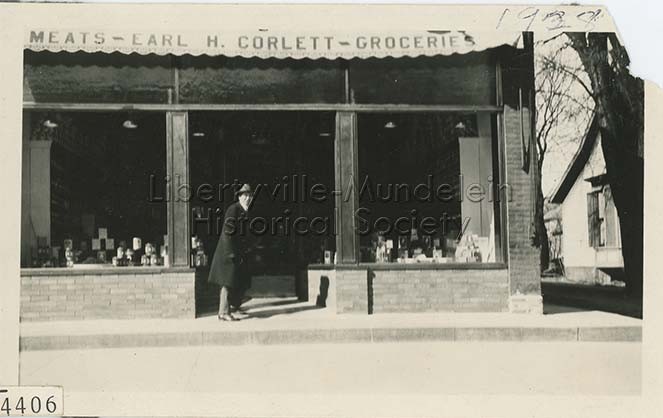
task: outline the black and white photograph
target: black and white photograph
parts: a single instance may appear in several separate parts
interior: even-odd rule
[[[646,277],[645,259],[656,260],[656,251],[645,251],[645,81],[631,70],[631,56],[607,9],[600,6],[487,6],[479,17],[478,6],[294,5],[23,4],[21,23],[12,27],[17,100],[13,115],[17,193],[11,233],[3,238],[12,249],[11,299],[16,301],[15,374],[0,379],[1,416],[560,416],[531,407],[540,396],[591,402],[562,416],[608,416],[593,408],[637,402],[648,394],[642,328],[653,319],[643,307],[652,277]],[[507,396],[520,397],[505,409],[492,409]],[[418,396],[446,406],[435,413]],[[464,396],[488,397],[487,402],[459,400]],[[372,398],[378,406],[351,407]]]

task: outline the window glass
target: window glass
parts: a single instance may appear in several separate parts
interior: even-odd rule
[[[488,52],[448,56],[405,58],[359,59],[350,61],[350,78],[351,93],[356,103],[399,104],[486,105],[495,104],[495,66]]]
[[[587,203],[588,225],[588,241],[590,246],[595,248],[602,246],[601,239],[601,228],[602,220],[600,214],[600,204],[599,199],[600,191],[595,191],[587,194]]]
[[[173,87],[173,79],[169,56],[110,53],[94,53],[40,52],[24,51],[24,101],[29,102],[108,103],[167,103]]]
[[[619,221],[610,186],[605,184],[603,187],[603,191],[605,203],[606,246],[613,247],[619,247]]]
[[[499,230],[493,179],[497,178],[491,116],[487,114],[446,114],[360,114],[358,120],[359,168],[359,193],[358,226],[360,237],[360,258],[362,262],[440,263],[449,262],[489,262],[502,261],[496,236]]]
[[[182,66],[180,73],[180,103],[251,104],[301,103],[339,103],[343,101],[344,83],[344,74],[340,60],[282,59],[235,58],[202,56],[196,57],[181,57]]]
[[[53,113],[27,112],[30,128],[24,144],[24,172],[30,175],[23,178],[22,259],[25,267],[68,267],[102,265],[141,265],[146,263],[140,258],[154,254],[156,259],[147,261],[147,265],[163,265],[164,236],[166,232],[166,213],[164,183],[166,173],[165,118],[164,114],[72,113]]]

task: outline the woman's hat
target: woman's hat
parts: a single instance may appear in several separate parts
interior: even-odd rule
[[[236,195],[239,196],[243,194],[253,194],[253,192],[249,184],[243,184],[241,188],[236,192]]]

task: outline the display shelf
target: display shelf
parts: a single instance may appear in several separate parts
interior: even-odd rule
[[[68,267],[30,268],[22,268],[20,271],[21,276],[84,276],[88,275],[92,276],[107,275],[111,276],[116,275],[160,274],[161,273],[176,273],[181,272],[186,273],[195,271],[195,269],[187,267],[167,267],[161,266],[151,267],[116,267],[106,264],[99,267]]]
[[[351,270],[355,269],[362,270],[500,270],[508,268],[505,263],[456,262],[442,263],[369,263],[347,264],[308,264],[308,270]]]

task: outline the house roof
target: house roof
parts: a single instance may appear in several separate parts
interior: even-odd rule
[[[581,174],[591,155],[599,132],[598,118],[594,115],[580,146],[573,157],[562,178],[552,195],[550,202],[553,203],[562,204],[579,175]]]

